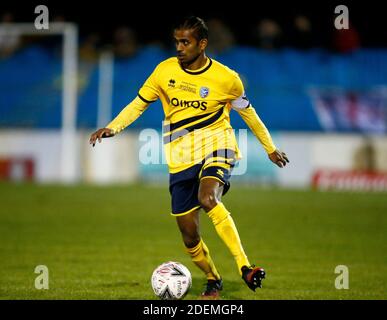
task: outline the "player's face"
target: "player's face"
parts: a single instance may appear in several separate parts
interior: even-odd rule
[[[194,30],[190,29],[183,29],[179,30],[175,30],[174,35],[175,44],[177,52],[177,56],[179,63],[183,66],[188,66],[194,62],[204,51],[207,44],[207,40],[203,39],[199,41],[194,37]]]

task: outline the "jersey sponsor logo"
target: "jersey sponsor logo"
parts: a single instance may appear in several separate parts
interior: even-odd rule
[[[192,100],[194,101],[180,100],[176,98],[172,98],[171,100],[171,104],[176,107],[178,106],[186,108],[187,107],[192,107],[196,109],[200,108],[200,110],[204,110],[203,111],[207,109],[207,103],[206,101]]]
[[[199,91],[200,97],[203,98],[207,97],[209,93],[209,88],[207,87],[201,87]]]

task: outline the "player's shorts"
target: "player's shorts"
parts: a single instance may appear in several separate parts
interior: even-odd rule
[[[171,195],[172,209],[172,215],[179,216],[187,214],[201,207],[198,198],[199,184],[202,179],[213,178],[219,181],[223,184],[223,195],[226,194],[230,187],[230,183],[231,171],[235,164],[235,155],[234,151],[227,149],[218,150],[205,158],[202,162],[191,167],[183,171],[169,175],[169,190]]]

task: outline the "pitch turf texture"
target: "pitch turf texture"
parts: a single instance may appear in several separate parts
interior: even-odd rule
[[[206,280],[185,253],[175,219],[170,216],[169,194],[166,186],[154,187],[141,185],[105,187],[80,186],[73,187],[6,184],[0,185],[0,299],[156,299],[150,285],[150,277],[154,268],[163,262],[171,260],[180,261],[192,271],[193,287],[185,299],[197,299]],[[247,288],[238,275],[233,258],[216,233],[207,216],[201,213],[202,235],[224,280],[223,299],[387,299],[387,194],[302,191],[239,187],[234,185],[229,193],[224,198],[224,202],[232,213],[240,233],[243,244],[251,262],[263,266],[268,272],[263,288],[254,293]],[[335,289],[335,269],[336,265],[346,265],[349,270],[349,290],[339,290]],[[49,290],[37,290],[34,285],[37,275],[33,272],[37,265],[46,265],[49,270]]]

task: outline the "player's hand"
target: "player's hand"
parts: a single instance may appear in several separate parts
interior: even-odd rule
[[[112,129],[104,128],[100,128],[102,129],[99,129],[90,136],[89,143],[94,147],[97,140],[98,140],[100,144],[102,140],[102,138],[106,138],[114,136],[114,133]]]
[[[277,149],[273,153],[269,154],[269,159],[274,163],[281,168],[285,166],[287,165],[285,164],[290,162],[289,161],[285,153]]]

